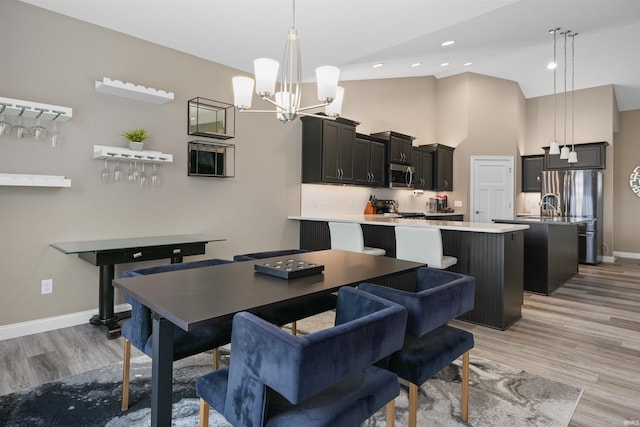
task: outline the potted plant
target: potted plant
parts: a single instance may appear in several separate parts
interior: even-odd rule
[[[145,129],[141,128],[137,128],[130,130],[121,134],[129,141],[129,148],[132,150],[142,151],[144,147],[143,141],[149,138],[149,135],[147,134]]]

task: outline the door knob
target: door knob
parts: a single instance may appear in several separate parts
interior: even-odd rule
[[[482,212],[483,211],[476,210],[475,213],[478,214]]]

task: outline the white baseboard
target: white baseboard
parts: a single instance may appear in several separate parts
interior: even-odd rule
[[[90,318],[98,313],[97,309],[73,313],[41,319],[0,326],[0,341],[53,330],[88,323]],[[132,309],[129,304],[122,304],[114,307],[115,313]]]
[[[605,263],[614,263],[616,258],[615,254],[614,252],[614,256],[602,256],[602,262]]]
[[[626,252],[614,251],[613,254],[616,257],[626,258],[635,259],[640,259],[640,253]]]

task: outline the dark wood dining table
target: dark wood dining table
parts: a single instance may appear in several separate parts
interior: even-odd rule
[[[151,426],[171,426],[173,358],[173,324],[188,331],[232,318],[234,314],[243,311],[258,311],[265,308],[274,308],[316,295],[334,292],[343,286],[355,286],[367,280],[382,284],[399,280],[415,281],[415,271],[424,264],[390,258],[336,250],[325,250],[284,257],[279,257],[198,268],[114,280],[114,286],[150,308],[153,312],[152,395]],[[254,271],[256,263],[273,262],[287,258],[325,266],[323,272],[293,279],[285,279]]]

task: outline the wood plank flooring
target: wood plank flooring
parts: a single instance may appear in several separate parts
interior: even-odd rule
[[[500,331],[460,321],[454,322],[456,326],[472,331],[476,341],[474,354],[574,386],[584,389],[584,394],[569,425],[578,427],[639,425],[640,419],[640,260],[620,259],[613,264],[603,264],[596,266],[580,266],[579,273],[550,296],[525,294],[522,319],[506,331]],[[60,378],[120,362],[122,357],[122,339],[107,340],[103,330],[87,324],[0,342],[0,395]],[[135,348],[132,357],[142,355]]]

